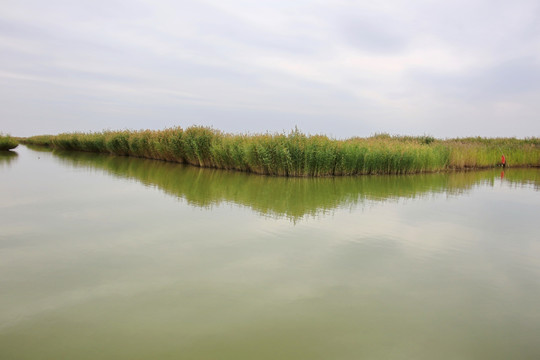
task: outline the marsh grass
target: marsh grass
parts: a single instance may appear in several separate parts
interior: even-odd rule
[[[27,145],[36,146],[51,146],[52,148],[52,139],[56,136],[52,135],[36,135],[38,136],[34,136],[27,138],[20,138],[20,143]]]
[[[345,140],[331,139],[323,135],[308,136],[295,129],[289,133],[241,135],[229,134],[207,127],[194,126],[184,129],[178,127],[157,131],[146,130],[138,131],[108,131],[96,133],[69,133],[52,136],[39,136],[25,139],[24,143],[48,145],[58,149],[87,151],[170,161],[204,167],[226,169],[280,176],[308,176],[312,177],[371,174],[405,174],[442,171],[452,169],[482,168],[498,166],[502,153],[506,156],[508,166],[540,166],[540,140],[536,138],[521,140],[513,138],[488,139],[484,138],[469,138],[446,140],[438,140],[428,136],[391,136],[387,134],[380,134],[367,138],[353,138]]]
[[[0,151],[5,151],[13,149],[17,147],[19,143],[17,140],[9,135],[4,135],[0,134]]]

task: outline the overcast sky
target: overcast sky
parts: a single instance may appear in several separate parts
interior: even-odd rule
[[[443,138],[459,136],[540,136],[540,1],[413,1],[222,1],[143,1],[1,0],[0,8],[0,131],[18,136],[77,131],[97,131],[105,129],[160,129],[173,126],[207,125],[230,132],[288,131],[296,126],[307,134],[323,133],[334,137],[365,136],[380,132],[417,135],[428,134]]]

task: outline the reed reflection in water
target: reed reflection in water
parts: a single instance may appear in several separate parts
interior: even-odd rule
[[[0,167],[4,166],[8,166],[18,158],[18,153],[14,151],[0,151]]]
[[[445,193],[449,195],[458,195],[481,183],[492,185],[498,180],[500,169],[492,170],[427,174],[313,178],[294,178],[263,176],[232,171],[202,168],[186,165],[146,159],[89,153],[60,151],[52,152],[64,165],[102,170],[117,177],[133,179],[149,186],[155,186],[170,195],[186,199],[192,205],[203,207],[229,202],[249,207],[263,214],[297,220],[307,215],[313,216],[336,208],[353,206],[366,201],[389,201],[405,198],[429,197],[437,193]],[[538,189],[540,185],[539,172],[526,169],[510,169],[505,171],[504,182],[516,184],[532,184]]]

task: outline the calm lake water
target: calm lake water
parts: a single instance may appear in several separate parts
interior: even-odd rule
[[[56,152],[19,146],[14,153],[0,155],[0,359],[457,359],[540,359],[540,169],[514,169],[461,173],[406,176],[367,176],[351,178],[288,179],[198,168],[157,161],[74,152]]]

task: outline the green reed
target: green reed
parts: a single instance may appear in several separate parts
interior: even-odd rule
[[[137,131],[109,131],[94,133],[69,133],[52,136],[40,136],[23,139],[25,143],[48,145],[58,149],[106,153],[186,163],[202,167],[228,169],[276,176],[328,176],[374,174],[404,174],[442,171],[452,169],[481,168],[497,166],[503,153],[506,157],[508,166],[540,166],[540,140],[536,138],[525,139],[505,138],[490,139],[482,138],[471,138],[439,140],[429,136],[394,136],[380,134],[367,138],[353,138],[345,140],[336,140],[323,135],[308,136],[295,129],[289,133],[263,134],[229,134],[207,127],[194,126],[184,129],[179,127],[156,131],[147,130]]]
[[[20,138],[20,143],[22,143],[26,145],[37,146],[52,146],[52,139],[56,136],[52,135],[36,135],[38,136],[34,136],[27,138]]]
[[[9,135],[4,135],[0,134],[0,151],[4,151],[13,149],[17,147],[19,143],[17,140]]]

